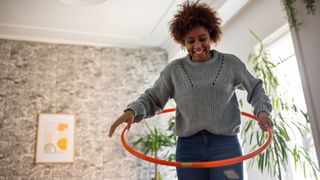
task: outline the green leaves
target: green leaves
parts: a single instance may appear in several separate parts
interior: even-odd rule
[[[286,13],[286,17],[289,23],[290,27],[291,28],[297,31],[298,31],[302,23],[297,20],[297,14],[298,14],[296,9],[294,6],[294,2],[295,4],[296,0],[281,0],[284,10]],[[316,0],[305,0],[301,1],[304,3],[308,15],[312,15],[316,14]]]
[[[146,155],[150,154],[156,158],[158,158],[158,151],[162,150],[166,147],[172,147],[176,145],[176,136],[174,135],[172,130],[174,126],[175,122],[175,118],[171,118],[168,122],[168,129],[165,131],[161,131],[156,127],[151,127],[148,123],[144,121],[147,128],[147,133],[146,131],[144,135],[139,136],[137,140],[133,141],[132,146],[138,148]],[[174,154],[169,151],[167,151],[162,158],[171,161],[175,160],[175,154]],[[155,170],[155,177],[152,179],[161,180],[162,178],[160,172],[158,172],[157,168],[157,164],[154,164]]]
[[[158,151],[164,147],[171,147],[175,146],[176,142],[176,137],[171,132],[171,134],[165,131],[166,132],[159,132],[157,128],[155,127],[151,128],[148,124],[149,123],[145,123],[148,130],[149,131],[144,134],[146,135],[140,136],[140,138],[136,140],[132,143],[133,148],[134,147],[138,147],[144,154],[148,154],[155,155],[157,151]]]
[[[250,62],[257,77],[261,78],[263,80],[265,89],[268,96],[270,97],[273,108],[272,120],[274,124],[273,129],[273,141],[267,149],[252,159],[249,164],[249,167],[256,163],[260,171],[264,172],[266,169],[270,175],[277,176],[280,180],[282,177],[282,169],[286,171],[289,163],[289,158],[293,160],[296,168],[301,168],[306,176],[317,177],[317,167],[308,150],[303,147],[296,145],[296,132],[299,132],[303,136],[310,131],[309,117],[307,113],[302,110],[293,102],[289,102],[279,90],[280,85],[275,72],[277,71],[277,66],[287,60],[280,59],[278,62],[270,59],[270,52],[267,51],[262,41],[257,35],[250,31],[255,38],[259,43],[259,48],[256,53],[251,52],[248,56],[248,62]],[[243,140],[243,144],[248,143],[251,147],[251,151],[262,145],[267,138],[266,133],[262,133],[250,119],[244,123],[241,135]]]

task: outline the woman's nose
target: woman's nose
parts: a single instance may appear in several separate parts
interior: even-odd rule
[[[194,48],[197,49],[197,48],[201,48],[202,45],[201,45],[200,41],[195,41]]]

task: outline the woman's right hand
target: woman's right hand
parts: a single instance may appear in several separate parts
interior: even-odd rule
[[[121,124],[126,122],[127,124],[128,122],[128,131],[130,127],[131,122],[132,123],[134,116],[134,112],[132,110],[128,110],[126,111],[114,122],[110,128],[109,133],[109,137],[113,137],[112,136],[117,127]]]

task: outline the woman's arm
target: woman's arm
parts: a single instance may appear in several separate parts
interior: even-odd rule
[[[247,101],[251,104],[254,109],[254,114],[257,116],[260,128],[264,130],[266,130],[267,127],[272,128],[273,124],[269,116],[272,110],[272,106],[269,97],[267,96],[263,87],[263,83],[261,79],[256,78],[247,70],[246,66],[242,62],[241,67],[241,76],[242,78],[241,82],[241,86],[247,91]]]
[[[140,121],[146,117],[151,117],[157,112],[163,109],[168,100],[173,96],[173,92],[172,87],[168,81],[171,74],[165,74],[169,72],[165,70],[161,71],[160,77],[156,81],[152,87],[146,90],[144,94],[143,94],[135,101],[129,104],[127,108],[121,116],[114,122],[110,128],[109,133],[109,137],[111,137],[116,129],[120,124],[125,123],[131,124],[134,119],[135,123]]]

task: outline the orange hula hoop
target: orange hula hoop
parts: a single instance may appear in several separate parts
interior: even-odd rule
[[[255,156],[260,153],[268,147],[271,142],[272,138],[272,133],[270,129],[271,128],[267,128],[268,138],[264,144],[256,150],[252,152],[245,155],[227,159],[223,160],[214,161],[206,162],[176,162],[158,159],[148,156],[145,155],[136,151],[129,146],[126,142],[124,136],[125,132],[127,131],[127,127],[125,127],[122,132],[121,135],[121,141],[126,150],[132,154],[133,155],[141,159],[154,163],[162,165],[178,167],[189,168],[208,168],[224,166],[235,164],[243,161]],[[248,117],[257,121],[257,117],[251,114],[245,112],[241,112],[241,115]],[[158,115],[161,114],[175,111],[175,107],[170,109],[166,109],[161,112],[158,113]]]

